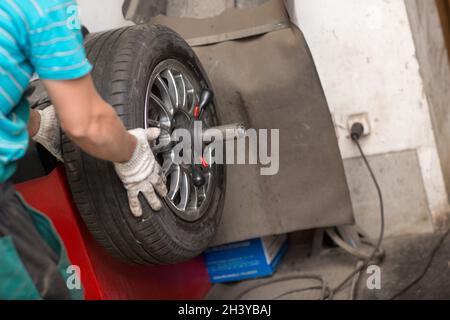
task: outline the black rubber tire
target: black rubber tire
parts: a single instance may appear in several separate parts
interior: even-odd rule
[[[68,182],[76,205],[88,228],[100,245],[113,255],[131,263],[147,265],[175,263],[193,258],[204,251],[212,239],[220,221],[224,201],[225,185],[225,166],[218,166],[216,184],[211,201],[202,218],[195,222],[186,222],[174,214],[164,202],[162,211],[154,212],[142,197],[141,202],[144,213],[142,218],[134,218],[129,210],[126,192],[111,163],[98,160],[84,153],[64,135],[63,140],[63,153]],[[89,35],[85,43],[88,58],[94,66],[92,74],[96,87],[103,98],[113,106],[127,129],[143,127],[144,104],[147,85],[152,71],[160,62],[170,58],[177,60],[194,72],[203,87],[210,87],[207,77],[197,57],[189,45],[174,32],[164,26],[139,25],[96,34]],[[219,120],[214,101],[211,112],[219,125]]]

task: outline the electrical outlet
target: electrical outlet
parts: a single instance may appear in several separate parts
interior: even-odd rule
[[[361,113],[359,114],[354,114],[349,116],[347,122],[348,127],[348,131],[350,132],[352,127],[355,123],[360,123],[364,126],[364,131],[363,136],[367,136],[371,134],[371,127],[368,113]]]

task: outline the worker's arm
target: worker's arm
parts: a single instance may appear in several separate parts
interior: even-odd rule
[[[146,130],[142,129],[135,129],[127,132],[112,107],[103,100],[98,94],[89,75],[75,80],[43,80],[47,90],[54,105],[42,111],[32,111],[29,127],[30,134],[34,140],[40,143],[59,159],[62,160],[60,142],[60,132],[57,114],[62,128],[72,141],[85,151],[95,157],[114,162],[115,169],[127,190],[130,208],[134,216],[142,216],[142,210],[138,197],[141,192],[154,210],[159,210],[162,205],[155,192],[164,197],[167,193],[165,179],[149,145],[149,141],[155,140],[160,134],[160,130],[156,128]]]
[[[79,79],[63,81],[58,81],[44,80],[44,84],[50,97],[60,121],[61,127],[70,138],[74,142],[86,152],[100,159],[116,162],[124,162],[129,161],[136,147],[136,138],[127,132],[112,107],[103,100],[98,94],[94,86],[90,75]]]

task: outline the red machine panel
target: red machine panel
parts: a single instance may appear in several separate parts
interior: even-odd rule
[[[31,206],[46,214],[53,222],[67,248],[68,253],[72,263],[80,267],[81,271],[81,277],[85,292],[86,300],[110,299],[203,299],[210,287],[209,279],[202,257],[181,264],[168,266],[148,267],[131,266],[109,256],[95,241],[86,228],[78,213],[71,199],[71,195],[66,182],[63,167],[59,167],[48,176],[16,185],[17,189]]]

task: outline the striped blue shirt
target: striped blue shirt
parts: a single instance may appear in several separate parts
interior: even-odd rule
[[[0,183],[4,182],[11,177],[15,170],[17,160],[24,156],[28,145],[27,123],[29,119],[29,106],[23,94],[33,74],[36,73],[41,79],[56,80],[69,80],[83,77],[91,71],[92,67],[88,61],[83,46],[83,40],[79,27],[76,3],[72,0],[0,0]]]

